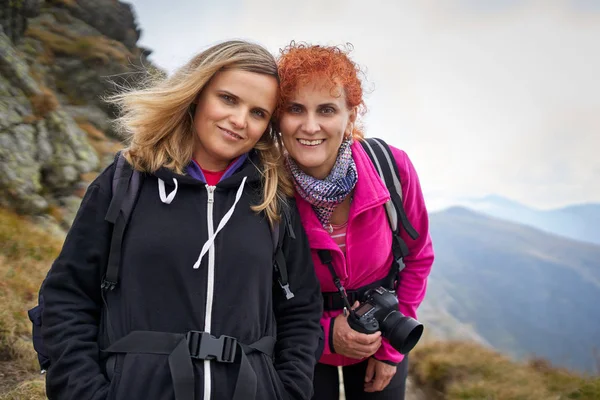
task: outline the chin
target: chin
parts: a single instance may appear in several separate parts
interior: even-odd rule
[[[298,163],[299,167],[309,175],[314,176],[314,172],[320,168],[323,164],[321,163],[308,163],[302,164]]]

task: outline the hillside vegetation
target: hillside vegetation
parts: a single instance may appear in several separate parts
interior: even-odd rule
[[[437,341],[428,341],[421,344],[411,353],[410,374],[416,391],[420,393],[420,399],[442,400],[477,399],[486,400],[545,400],[574,399],[585,400],[600,399],[600,378],[581,375],[566,370],[552,367],[547,361],[538,360],[527,363],[516,363],[493,351],[471,342]],[[36,304],[38,289],[52,262],[59,252],[62,240],[50,233],[44,231],[32,221],[0,207],[0,302],[3,306],[0,312],[0,400],[45,399],[43,376],[39,375],[36,356],[31,344],[30,333],[31,326],[25,311]]]
[[[45,399],[42,379],[39,374],[39,368],[36,356],[31,344],[31,324],[27,315],[27,310],[36,304],[38,289],[53,260],[58,254],[62,241],[54,235],[44,231],[31,221],[0,207],[0,303],[2,307],[0,311],[0,399]]]
[[[431,400],[549,400],[575,399],[586,400],[600,399],[600,377],[581,375],[562,368],[553,367],[548,361],[541,359],[534,359],[521,363],[517,363],[502,355],[472,342],[450,341],[431,341],[422,346],[417,346],[410,355],[409,372],[414,385],[421,394],[421,398]]]
[[[590,373],[595,372],[594,350],[600,350],[600,323],[597,306],[600,302],[600,246],[576,241],[554,235],[523,225],[491,217],[463,208],[457,207],[430,214],[431,233],[436,253],[436,262],[432,269],[426,297],[419,316],[440,336],[445,338],[478,340],[516,359],[527,357],[534,354],[549,360],[555,365]],[[451,325],[454,320],[461,329],[442,329],[444,324]]]

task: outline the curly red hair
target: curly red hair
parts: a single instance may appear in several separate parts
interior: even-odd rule
[[[333,88],[339,85],[343,88],[348,109],[356,108],[359,114],[366,112],[366,106],[363,99],[363,87],[359,75],[361,71],[360,67],[350,59],[348,55],[352,50],[351,45],[347,45],[347,50],[337,46],[326,46],[302,44],[298,44],[293,41],[281,51],[277,61],[280,80],[280,95],[276,115],[279,116],[283,106],[296,92],[299,87],[318,79],[322,79]],[[357,125],[353,130],[353,137],[360,140],[364,134]]]

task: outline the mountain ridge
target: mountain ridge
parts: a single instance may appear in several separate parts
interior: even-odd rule
[[[600,337],[600,321],[594,322],[595,304],[600,304],[600,246],[565,238],[531,227],[496,218],[462,207],[454,207],[431,214],[430,225],[436,256],[429,282],[429,286],[420,317],[425,321],[436,322],[439,314],[448,314],[461,325],[467,325],[472,329],[474,337],[481,336],[480,342],[506,352],[517,358],[535,354],[549,359],[558,364],[589,372],[595,365],[591,352]],[[573,338],[566,351],[560,349]],[[430,327],[435,331],[436,325]],[[453,338],[457,335],[446,335]]]

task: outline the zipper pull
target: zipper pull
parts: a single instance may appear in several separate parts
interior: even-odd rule
[[[208,193],[208,203],[214,203],[214,193],[216,186],[205,185]]]

